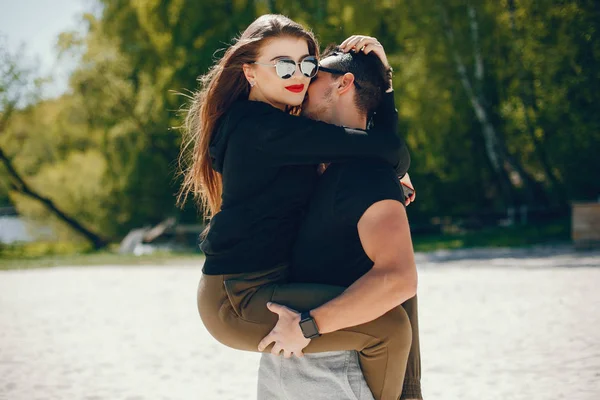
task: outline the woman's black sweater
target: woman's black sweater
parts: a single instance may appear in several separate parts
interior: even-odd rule
[[[368,131],[345,128],[288,114],[263,102],[251,101],[237,101],[220,120],[211,141],[209,150],[214,169],[223,175],[222,209],[212,218],[207,236],[200,246],[206,256],[203,272],[208,275],[230,274],[265,270],[289,262],[298,229],[318,177],[316,166],[320,163],[337,162],[360,157],[381,159],[396,167],[399,175],[403,175],[408,169],[410,158],[404,143],[396,134],[397,116],[392,93],[385,94],[377,114],[375,128]]]

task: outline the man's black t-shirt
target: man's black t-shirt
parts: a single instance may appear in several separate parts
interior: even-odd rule
[[[396,173],[392,167],[385,163],[373,160],[362,160],[331,164],[321,177],[311,200],[309,211],[301,227],[294,247],[290,277],[290,281],[328,284],[342,286],[349,286],[372,267],[373,263],[364,252],[358,233],[357,225],[364,212],[374,203],[388,199],[397,200],[403,204],[403,192]]]

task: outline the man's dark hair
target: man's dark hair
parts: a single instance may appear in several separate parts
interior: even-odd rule
[[[380,104],[383,93],[389,88],[388,71],[378,56],[372,52],[367,55],[360,51],[344,53],[338,46],[330,45],[322,54],[321,59],[332,58],[327,64],[327,68],[322,68],[323,70],[340,76],[346,73],[353,73],[355,80],[356,94],[355,99],[355,103],[358,109],[364,112],[370,117]]]

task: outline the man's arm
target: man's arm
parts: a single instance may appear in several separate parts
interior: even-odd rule
[[[369,207],[358,222],[358,232],[364,251],[374,263],[373,267],[338,297],[311,311],[312,316],[318,325],[320,333],[327,333],[372,321],[415,295],[417,286],[417,275],[412,244],[405,207],[397,200],[382,200]]]
[[[398,306],[415,295],[417,290],[417,272],[406,211],[402,203],[396,200],[382,200],[370,206],[363,214],[358,222],[358,233],[365,252],[374,263],[373,267],[336,298],[311,311],[311,315],[315,320],[321,334],[365,323],[378,318],[393,308]],[[300,313],[278,304],[267,303],[267,308],[280,316],[274,329],[257,344],[260,352],[273,342],[278,344],[276,354],[283,348],[285,357],[289,357],[292,353],[300,357],[303,355],[302,350],[311,340],[305,339],[299,325]]]
[[[371,205],[362,215],[357,226],[360,239],[365,252],[374,263],[373,268],[354,283],[339,296],[310,312],[318,326],[321,334],[358,325],[374,320],[415,295],[417,284],[417,274],[407,216],[404,206],[398,200],[382,200]],[[300,314],[282,305],[267,302],[267,309],[278,314],[279,319],[275,327],[258,345],[259,352],[273,342],[278,343],[273,352],[277,355],[282,348],[286,357],[291,355],[302,356],[302,349],[308,345],[311,339],[305,339],[299,327]]]

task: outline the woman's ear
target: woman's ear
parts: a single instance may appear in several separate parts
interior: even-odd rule
[[[249,64],[245,63],[244,65],[243,63],[243,70],[245,77],[252,87],[253,86],[254,86],[256,80],[254,68]]]

